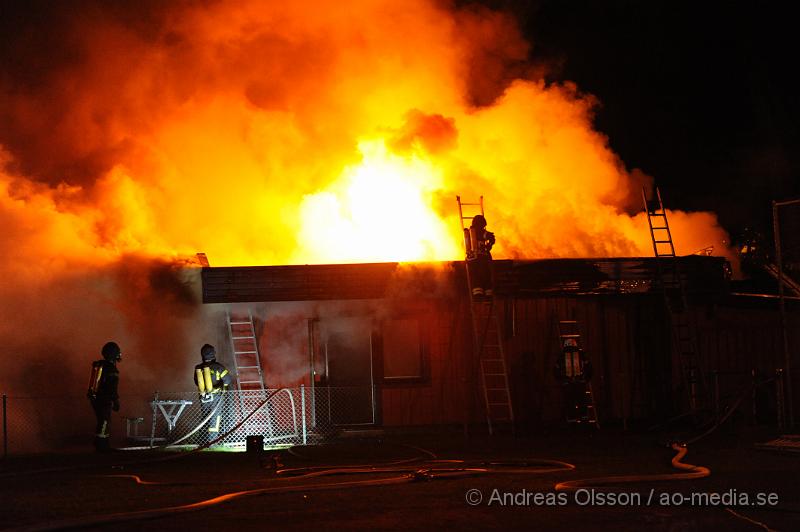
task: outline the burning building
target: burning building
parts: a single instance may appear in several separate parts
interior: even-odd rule
[[[249,305],[260,330],[259,339],[268,387],[298,386],[360,390],[332,422],[341,428],[484,423],[487,413],[482,390],[480,354],[474,343],[463,261],[432,264],[402,264],[392,263],[304,266],[204,268],[203,273],[203,298],[206,303],[236,303],[240,311]],[[548,422],[563,422],[565,405],[562,384],[553,373],[561,351],[557,322],[569,319],[578,322],[583,344],[594,368],[594,397],[600,417],[610,422],[651,419],[681,412],[687,404],[670,330],[670,319],[659,284],[656,258],[620,259],[558,259],[526,261],[495,261],[496,296],[493,304],[497,307],[517,428],[524,431]],[[723,258],[692,256],[679,259],[686,277],[693,333],[699,339],[697,347],[710,401],[725,402],[752,370],[766,377],[782,366],[780,332],[774,310],[742,296],[731,296]]]
[[[389,423],[434,421],[461,422],[479,415],[433,398],[470,395],[463,382],[470,361],[447,358],[463,351],[463,313],[455,312],[462,247],[453,197],[458,193],[487,196],[489,223],[497,230],[497,278],[512,279],[498,294],[510,356],[510,365],[535,364],[540,379],[552,363],[546,353],[552,315],[573,314],[586,324],[587,353],[600,357],[604,340],[590,320],[612,320],[622,312],[604,299],[642,307],[625,315],[662,324],[658,307],[633,288],[654,266],[646,260],[613,257],[647,257],[653,253],[639,192],[653,180],[640,169],[628,169],[591,122],[598,102],[569,81],[552,82],[511,15],[481,5],[431,1],[356,0],[343,7],[326,2],[278,3],[254,1],[152,4],[138,10],[87,0],[80,11],[62,6],[13,13],[4,32],[0,143],[0,276],[14,281],[0,286],[0,337],[7,353],[26,361],[0,377],[0,385],[16,394],[49,382],[54,374],[82,388],[85,367],[105,340],[115,338],[127,354],[120,390],[188,389],[198,346],[217,341],[215,308],[199,305],[199,287],[184,277],[182,258],[201,250],[229,270],[205,269],[205,301],[328,301],[317,310],[274,314],[269,305],[254,310],[264,325],[264,365],[280,386],[310,375],[271,355],[283,329],[287,348],[306,361],[331,341],[325,317],[335,303],[348,308],[359,300],[392,302],[384,310],[344,311],[360,329],[381,329],[358,340],[374,342],[371,379],[383,382],[381,415]],[[716,255],[731,258],[726,235],[711,212],[669,212],[678,256],[712,246]],[[253,296],[243,289],[238,295],[210,296],[213,271],[227,275],[256,264],[273,264],[263,286],[284,283],[280,295]],[[608,398],[602,408],[633,416],[636,394],[626,403],[610,392],[609,378],[634,380],[631,357],[593,361],[609,368],[596,395]],[[318,286],[286,283],[283,276],[313,277],[325,264],[353,278],[348,285],[330,276]],[[419,338],[420,361],[376,358],[379,335],[384,353]],[[657,348],[629,336],[627,317],[612,328],[641,353]],[[721,258],[707,258],[696,271],[713,270],[709,287],[722,283]],[[512,393],[523,393],[527,372],[514,372]],[[304,350],[296,350],[298,322],[306,332]],[[533,408],[544,409],[547,398],[530,397]],[[573,299],[574,290],[594,295]]]

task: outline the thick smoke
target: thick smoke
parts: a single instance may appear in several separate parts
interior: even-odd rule
[[[625,213],[637,204],[640,179],[628,172],[591,125],[594,100],[568,83],[546,85],[530,67],[530,48],[510,16],[471,4],[457,9],[440,2],[363,0],[341,6],[325,2],[300,3],[224,2],[129,5],[125,3],[78,2],[68,8],[45,5],[13,12],[7,18],[3,62],[0,144],[7,150],[6,171],[30,182],[70,191],[60,197],[62,210],[77,212],[99,206],[90,236],[106,247],[158,255],[204,251],[218,264],[355,261],[375,258],[355,247],[320,246],[320,227],[336,227],[341,239],[362,238],[361,250],[373,243],[352,224],[358,206],[348,196],[349,178],[378,144],[390,147],[383,159],[396,156],[415,165],[426,184],[415,184],[437,221],[422,227],[449,244],[425,244],[382,260],[458,259],[458,236],[453,195],[486,196],[488,213],[499,234],[498,252],[512,257],[646,254],[649,235],[641,217],[631,218]],[[725,235],[712,224],[696,223],[692,233],[702,235],[703,247],[719,243]],[[391,203],[389,186],[370,201]],[[687,240],[675,235],[680,248]]]
[[[42,390],[55,372],[82,387],[88,363],[107,339],[116,339],[124,348],[123,387],[188,390],[199,345],[218,340],[218,319],[200,305],[197,269],[184,269],[184,258],[205,251],[213,265],[461,259],[461,237],[454,196],[485,197],[490,228],[497,233],[496,258],[651,255],[649,233],[638,203],[640,186],[650,180],[641,170],[628,171],[591,123],[596,102],[570,83],[546,84],[530,65],[531,48],[509,15],[478,6],[433,1],[267,2],[260,1],[86,2],[27,2],[5,7],[0,22],[0,226],[0,335],[6,359],[22,362],[0,376],[2,390]],[[722,253],[725,235],[711,213],[671,213],[678,253],[690,253],[713,244]]]

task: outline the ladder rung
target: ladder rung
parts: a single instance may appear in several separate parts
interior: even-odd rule
[[[261,384],[261,381],[259,380],[251,380],[247,381],[239,381],[240,386],[241,385],[246,384]]]
[[[231,325],[252,325],[252,322],[250,321],[232,321],[228,323]]]
[[[234,353],[235,355],[242,354],[257,354],[257,351],[235,351]]]
[[[235,336],[231,338],[234,340],[253,339],[256,339],[256,337],[252,335],[247,335],[249,336]]]
[[[562,338],[580,338],[580,334],[563,334],[559,336]]]
[[[258,366],[239,366],[236,368],[240,370],[245,369],[260,369],[260,367]]]

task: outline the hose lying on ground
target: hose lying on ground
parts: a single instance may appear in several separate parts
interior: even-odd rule
[[[193,454],[215,445],[232,433],[259,411],[273,396],[286,388],[280,388],[273,391],[258,404],[254,408],[251,412],[226,432],[214,439],[196,448],[171,455],[126,462],[122,466],[138,465],[172,460]],[[109,464],[101,464],[91,463],[34,470],[0,473],[0,478],[47,473],[70,471],[100,467],[105,467]],[[146,451],[154,451],[166,449],[179,443],[195,433],[210,420],[221,404],[220,402],[211,413],[191,432],[174,441],[164,445],[145,448]]]
[[[670,447],[678,453],[673,457],[671,462],[672,466],[687,472],[679,473],[675,473],[640,475],[612,476],[576,480],[558,483],[555,487],[556,491],[561,491],[574,490],[583,487],[598,487],[610,484],[619,484],[637,482],[659,481],[666,480],[684,480],[707,477],[712,472],[708,468],[701,466],[697,466],[681,462],[682,458],[687,454],[688,450],[686,446],[674,443]]]
[[[405,474],[402,476],[379,479],[311,485],[271,487],[227,493],[213,498],[190,504],[130,512],[118,513],[48,522],[10,529],[9,530],[23,532],[45,531],[87,527],[107,524],[150,519],[201,510],[223,503],[242,498],[270,493],[288,493],[300,491],[316,491],[348,487],[392,485],[412,482],[416,479]]]
[[[126,466],[147,464],[173,460],[192,455],[217,444],[239,428],[262,408],[264,407],[271,398],[286,388],[279,388],[271,392],[260,402],[256,405],[250,413],[225,432],[214,439],[193,449],[169,455],[128,462],[124,464]],[[174,446],[183,441],[195,433],[208,422],[215,413],[222,403],[220,401],[209,415],[201,421],[199,425],[191,432],[174,441],[164,445],[146,449],[149,451],[162,450]]]
[[[93,526],[105,524],[150,519],[205,509],[240,498],[273,493],[287,493],[370,486],[394,485],[423,480],[448,479],[491,474],[539,474],[576,469],[573,464],[555,460],[529,459],[519,461],[487,462],[431,459],[422,461],[415,466],[409,463],[414,458],[374,465],[366,464],[333,467],[311,467],[280,469],[270,482],[281,481],[280,485],[226,493],[213,498],[184,505],[71,519],[41,523],[19,528],[14,530],[33,531],[52,530]],[[633,482],[703,478],[710,474],[710,469],[680,462],[687,452],[686,446],[673,444],[671,448],[677,452],[672,461],[673,466],[683,473],[603,477],[563,482],[554,486],[557,491],[572,490],[582,486],[592,486]],[[328,475],[400,473],[404,474],[375,479],[318,484],[308,483],[288,485],[289,481],[300,481]],[[135,475],[112,475],[116,477],[129,478],[142,485],[186,485],[191,483],[175,483],[146,481]],[[426,452],[430,456],[436,457],[434,453]]]
[[[319,484],[281,485],[227,493],[213,498],[189,504],[155,509],[53,521],[12,529],[26,532],[80,528],[107,524],[150,519],[205,509],[240,498],[273,493],[291,493],[301,491],[315,491],[333,489],[393,485],[428,480],[460,478],[491,473],[535,474],[574,469],[575,465],[553,460],[529,459],[521,462],[526,465],[546,465],[551,467],[542,469],[533,469],[529,467],[502,467],[509,465],[519,465],[519,462],[509,462],[485,463],[487,467],[470,467],[466,461],[464,467],[439,468],[435,467],[404,467],[400,466],[371,468],[363,465],[359,468],[351,466],[299,473],[303,469],[307,470],[313,468],[299,468],[286,470],[286,476],[278,480],[299,480],[317,477],[327,474],[381,473],[404,471],[403,475],[376,479]],[[135,475],[108,475],[114,477],[130,478],[140,485],[185,485],[188,483],[176,483],[145,481]],[[451,463],[460,461],[448,460],[435,460],[436,463]]]

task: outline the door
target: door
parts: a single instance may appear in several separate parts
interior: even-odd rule
[[[325,383],[329,386],[328,395],[328,409],[330,422],[335,425],[370,425],[375,423],[375,393],[373,383],[372,325],[371,318],[352,318],[320,319],[320,337],[326,375]]]

